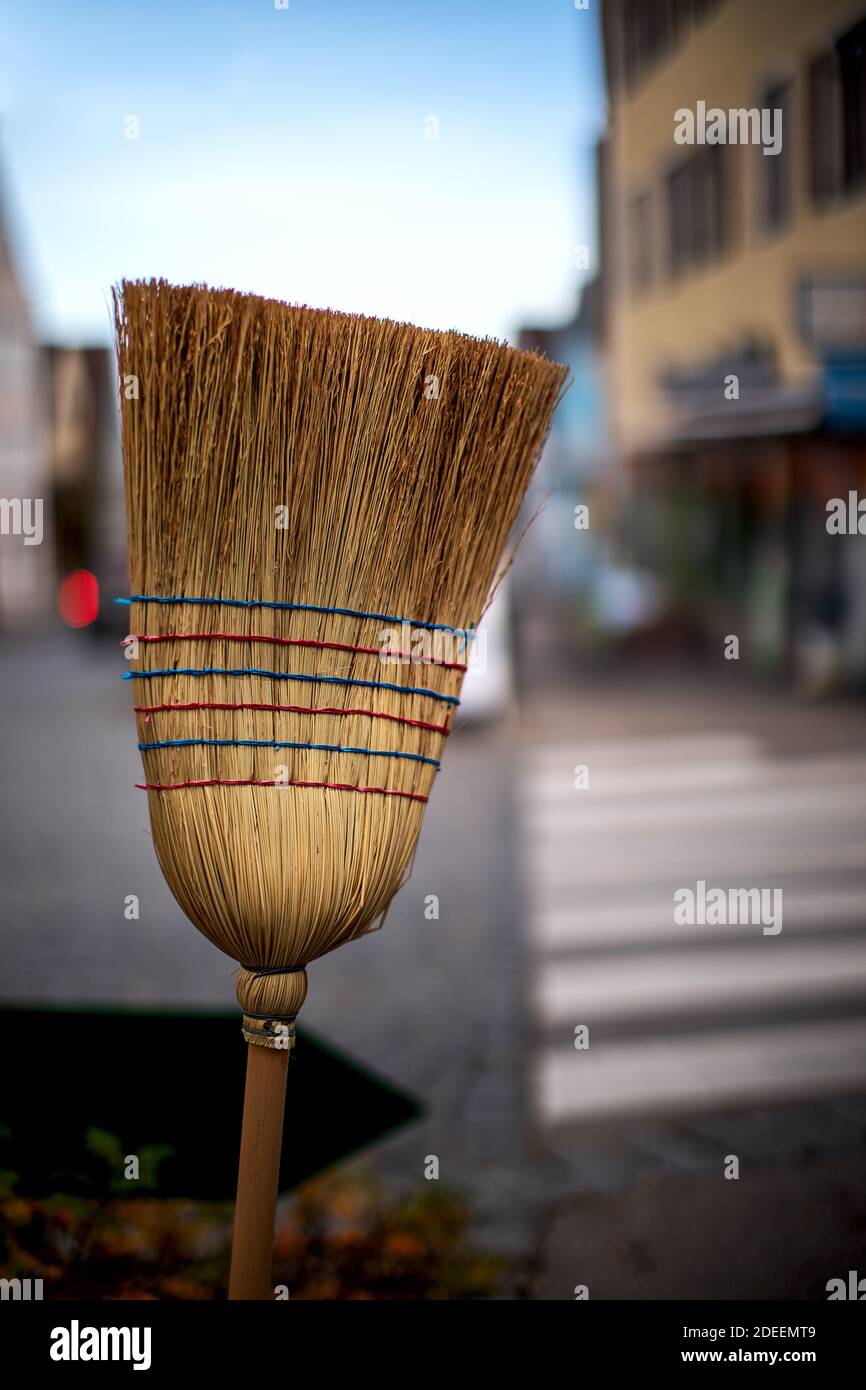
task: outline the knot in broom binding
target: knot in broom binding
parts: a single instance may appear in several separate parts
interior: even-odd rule
[[[307,988],[306,964],[272,967],[241,965],[236,988],[238,1002],[243,1012],[242,1032],[247,1042],[261,1046],[289,1050],[295,1043],[295,1021],[306,996]]]

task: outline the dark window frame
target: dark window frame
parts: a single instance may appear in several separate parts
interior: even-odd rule
[[[688,40],[692,31],[708,23],[722,7],[726,0],[619,0],[621,59],[621,78],[627,91],[634,91],[657,65]]]
[[[847,195],[857,194],[866,186],[866,16],[839,38],[835,46],[838,56],[841,92],[841,124],[843,140],[842,171],[843,192]]]
[[[866,21],[865,17],[842,34],[834,43],[812,57],[807,66],[808,118],[808,185],[813,206],[820,211],[861,195],[866,189]]]
[[[783,235],[793,224],[796,199],[796,157],[797,134],[795,123],[797,90],[795,84],[795,78],[792,74],[765,84],[762,95],[758,103],[759,109],[782,110],[782,147],[777,155],[764,155],[762,145],[756,146],[757,173],[756,205],[758,227],[765,236]]]
[[[627,226],[629,287],[633,297],[641,297],[650,290],[656,279],[656,189],[645,188],[630,197],[628,204],[628,222]]]
[[[666,225],[665,246],[666,271],[670,279],[676,279],[692,270],[698,270],[718,262],[731,248],[733,240],[732,149],[726,144],[693,146],[686,155],[670,166],[665,177],[664,192]]]

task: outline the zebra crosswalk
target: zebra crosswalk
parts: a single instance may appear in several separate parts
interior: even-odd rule
[[[534,747],[525,754],[520,795],[534,1044],[533,1088],[540,1127],[641,1114],[659,1116],[712,1107],[817,1097],[866,1087],[866,754],[773,758],[750,736],[724,733]],[[771,936],[757,923],[679,925],[674,918],[674,893],[699,881],[725,889],[782,889],[783,929]],[[588,1046],[575,1046],[575,1030],[588,1029]]]

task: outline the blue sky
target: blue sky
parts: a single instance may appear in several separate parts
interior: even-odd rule
[[[270,0],[78,0],[5,0],[0,11],[0,167],[38,327],[45,337],[74,342],[108,341],[107,292],[116,278],[147,275],[233,286],[297,302],[390,316],[433,327],[509,336],[525,321],[554,322],[572,309],[580,274],[575,268],[575,245],[594,241],[591,149],[605,119],[596,10],[576,11],[573,0],[293,0],[285,11]],[[139,139],[124,138],[129,116],[139,118]]]

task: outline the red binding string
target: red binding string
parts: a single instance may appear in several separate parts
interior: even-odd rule
[[[311,788],[399,797],[424,803],[428,803],[428,796],[399,790],[376,787],[366,787],[320,782],[296,781],[278,782],[274,780],[240,779],[215,779],[192,780],[171,784],[135,784],[136,789],[160,792],[200,787],[221,786],[249,786]]]

